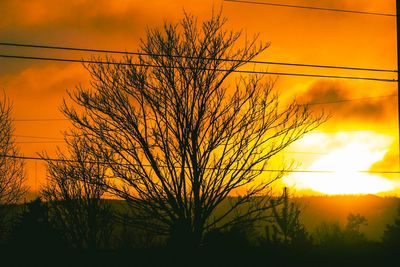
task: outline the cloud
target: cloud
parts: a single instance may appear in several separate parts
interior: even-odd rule
[[[18,98],[24,97],[26,94],[31,93],[36,97],[52,97],[56,96],[59,97],[61,93],[65,92],[65,89],[73,87],[79,83],[85,82],[88,78],[87,71],[79,64],[64,64],[55,63],[51,64],[46,64],[33,67],[27,68],[20,72],[4,76],[0,78],[0,81],[4,89],[8,90]]]
[[[14,29],[19,28],[43,29],[56,28],[62,30],[65,28],[74,28],[89,29],[100,32],[105,30],[116,32],[140,28],[146,25],[161,22],[166,19],[181,18],[184,4],[191,10],[198,10],[194,13],[210,13],[210,6],[201,4],[197,1],[193,0],[189,1],[152,1],[138,0],[134,1],[130,0],[116,0],[112,1],[106,0],[81,0],[59,1],[48,0],[24,1],[2,0],[0,3],[0,9],[9,11],[2,14],[2,19],[0,22],[0,30],[4,30],[12,25]]]
[[[67,98],[66,89],[72,90],[76,85],[80,83],[84,86],[88,84],[88,75],[85,69],[79,64],[61,64],[57,63],[49,64],[48,63],[27,68],[20,72],[0,76],[0,89],[4,89],[7,95],[13,103],[13,110],[12,114],[14,119],[43,119],[62,118],[64,117],[59,110],[63,97]],[[56,138],[62,138],[62,132],[70,126],[68,122],[64,121],[14,121],[14,129],[16,135],[29,136],[42,136]],[[50,153],[55,150],[55,146],[63,144],[59,143],[28,143],[17,144],[23,154],[27,156],[36,156],[37,152],[46,151]],[[41,181],[45,176],[45,167],[40,162],[37,166],[29,160],[27,166],[30,185],[37,189],[33,177],[37,175]],[[36,141],[44,141],[39,139],[21,138],[17,137],[17,142]]]
[[[353,87],[348,86],[345,82],[321,80],[311,85],[308,89],[297,97],[298,102],[303,103],[310,103],[313,109],[324,109],[331,113],[333,117],[332,119],[339,123],[354,122],[362,123],[369,122],[377,122],[381,123],[386,122],[392,122],[397,109],[396,97],[387,90],[386,93],[380,93],[371,86]]]
[[[59,110],[63,98],[67,98],[66,90],[73,90],[77,84],[81,84],[86,87],[89,82],[89,76],[85,69],[79,64],[73,64],[61,65],[56,63],[28,68],[21,72],[0,77],[0,89],[4,89],[7,95],[13,101],[13,112],[14,118],[21,119],[44,118],[58,118],[63,117]],[[15,130],[21,134],[39,135],[40,136],[46,135],[50,132],[58,132],[64,129],[58,121],[57,124],[46,123],[22,123],[18,122]],[[48,129],[53,128],[53,130]]]
[[[0,10],[8,10],[3,12],[0,21],[0,35],[3,41],[62,46],[118,50],[137,50],[140,38],[146,37],[146,28],[161,27],[164,21],[175,22],[183,16],[183,7],[189,12],[201,17],[211,17],[211,6],[195,0],[166,1],[162,0],[153,1],[137,0],[117,0],[113,1],[103,0],[94,1],[84,0],[57,1],[49,0],[24,1],[0,0]],[[77,59],[90,57],[89,53],[79,53],[71,51],[54,51],[43,49],[18,48],[1,46],[2,53],[9,54],[72,58]],[[0,59],[7,64],[10,62],[11,68],[0,68],[0,75],[21,70],[27,66],[26,61],[11,59]],[[38,62],[29,61],[32,65]]]
[[[372,165],[370,169],[371,171],[384,172],[394,172],[399,170],[399,151],[398,142],[393,142],[389,148],[383,159],[379,161]],[[399,180],[398,178],[398,174],[397,174],[384,173],[379,175],[383,176],[387,177],[385,178]]]
[[[100,0],[95,2],[91,1],[74,0],[66,2],[61,2],[48,0],[30,1],[14,1],[6,0],[1,2],[0,7],[5,8],[10,11],[3,16],[3,18],[1,25],[7,25],[11,22],[15,24],[15,26],[25,26],[36,27],[42,25],[46,25],[50,23],[79,23],[102,17],[125,17],[132,11],[137,13],[137,7],[141,8],[139,2],[130,1],[110,1]]]
[[[355,193],[376,193],[390,190],[393,184],[377,174],[369,174],[357,171],[363,170],[367,170],[375,163],[382,160],[393,140],[393,136],[380,134],[370,131],[353,133],[340,133],[332,134],[320,133],[307,136],[294,145],[302,151],[313,151],[318,152],[323,149],[328,152],[320,155],[307,167],[307,170],[333,171],[333,173],[301,173],[291,174],[285,178],[290,185],[295,185],[299,188],[311,188],[317,191],[330,194]]]

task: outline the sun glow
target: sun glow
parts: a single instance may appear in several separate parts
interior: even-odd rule
[[[311,189],[315,191],[327,194],[373,194],[388,191],[393,189],[394,185],[391,181],[383,177],[378,174],[359,171],[368,171],[373,164],[383,159],[392,140],[389,136],[378,134],[371,132],[361,132],[356,134],[341,133],[333,135],[331,134],[319,134],[306,138],[300,145],[303,149],[312,145],[314,148],[324,146],[328,153],[323,154],[312,162],[306,170],[312,171],[317,170],[322,172],[316,173],[294,173],[284,178],[283,182],[298,189]]]

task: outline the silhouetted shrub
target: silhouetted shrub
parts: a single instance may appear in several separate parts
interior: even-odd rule
[[[287,188],[284,188],[282,198],[282,203],[280,203],[275,200],[271,200],[272,212],[272,224],[267,224],[265,230],[265,240],[261,240],[261,243],[266,244],[300,245],[311,244],[312,240],[304,225],[300,221],[300,217],[301,211],[299,206],[295,203],[289,201],[289,197]]]
[[[387,245],[392,246],[396,246],[396,247],[400,245],[400,205],[398,208],[398,212],[397,219],[396,217],[393,224],[387,224],[383,234],[382,241]]]
[[[331,222],[329,223],[325,222],[321,224],[316,228],[314,236],[316,243],[321,245],[328,246],[332,246],[337,247],[345,245],[353,245],[362,243],[367,241],[365,235],[360,231],[360,227],[367,224],[367,220],[365,217],[358,214],[352,214],[350,213],[347,217],[347,223],[343,230],[338,222]]]
[[[53,228],[48,219],[48,207],[38,198],[31,202],[26,204],[26,210],[20,215],[11,231],[9,239],[9,245],[11,249],[15,249],[19,251],[51,251],[60,249],[65,247],[64,243],[60,234]]]
[[[238,224],[240,225],[235,225],[229,228],[224,231],[220,230],[215,230],[217,229],[212,230],[205,235],[203,243],[206,248],[212,248],[225,249],[229,250],[233,248],[244,248],[256,245],[255,238],[255,231],[253,225],[249,224],[244,225]]]
[[[354,244],[358,244],[366,241],[366,238],[364,234],[360,231],[360,227],[364,225],[367,225],[367,219],[359,214],[354,214],[350,213],[347,217],[347,223],[343,232],[344,234],[344,238],[346,243],[350,245]]]
[[[323,222],[316,228],[314,236],[314,240],[315,240],[317,244],[326,245],[339,245],[343,243],[343,235],[342,230],[339,223],[337,222]]]

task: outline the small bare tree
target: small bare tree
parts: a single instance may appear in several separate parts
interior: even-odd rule
[[[41,156],[47,160],[48,168],[48,185],[42,190],[42,194],[48,205],[51,222],[65,235],[65,239],[71,243],[74,247],[93,249],[103,248],[107,246],[113,230],[113,216],[111,208],[102,197],[105,192],[104,179],[107,167],[103,164],[86,149],[87,145],[85,137],[74,136],[72,139],[66,139],[69,150],[69,157],[58,150],[57,161],[52,160],[46,155]]]
[[[301,211],[298,204],[290,201],[289,196],[288,190],[285,186],[283,193],[282,198],[274,199],[271,200],[273,222],[272,227],[273,231],[270,237],[269,226],[268,224],[266,230],[266,239],[268,242],[281,243],[285,245],[303,245],[311,243],[311,239],[309,235],[306,230],[305,226],[301,223],[300,218]]]
[[[122,62],[113,61],[108,64],[90,64],[86,66],[92,77],[92,89],[79,88],[69,95],[82,112],[78,112],[73,106],[64,103],[63,111],[77,129],[89,137],[93,153],[109,165],[115,182],[109,184],[109,190],[129,202],[135,214],[133,223],[138,227],[169,235],[171,239],[186,246],[196,246],[200,244],[204,232],[229,225],[239,218],[258,218],[269,205],[268,197],[271,184],[281,176],[283,172],[271,173],[263,172],[272,157],[308,132],[314,129],[326,118],[322,115],[312,116],[306,107],[293,102],[284,107],[279,104],[278,95],[273,92],[273,82],[264,81],[260,76],[236,76],[235,72],[266,49],[268,45],[257,41],[258,37],[239,45],[241,33],[223,30],[225,20],[218,14],[203,22],[200,28],[192,16],[186,14],[180,24],[173,25],[166,23],[162,29],[147,30],[147,39],[141,42],[141,55],[136,59],[128,54]],[[239,196],[222,212],[214,212],[229,196]],[[245,204],[243,216],[232,216],[233,212]],[[248,205],[252,202],[258,205]]]
[[[22,159],[18,158],[21,154],[15,144],[13,133],[12,121],[11,117],[12,105],[5,96],[0,102],[0,238],[5,230],[5,222],[9,209],[9,205],[17,203],[26,192],[26,188],[24,184],[25,179],[24,172],[24,163]]]

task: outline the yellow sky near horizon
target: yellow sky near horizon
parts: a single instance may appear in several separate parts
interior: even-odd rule
[[[161,26],[164,21],[176,21],[181,18],[184,10],[202,19],[210,17],[212,9],[222,8],[223,14],[228,20],[226,29],[239,30],[249,36],[259,33],[261,40],[270,42],[271,46],[257,59],[261,60],[329,65],[356,66],[370,68],[397,69],[395,18],[333,12],[253,5],[216,1],[180,0],[173,1],[163,0],[150,1],[140,0],[93,1],[83,0],[57,1],[46,0],[30,1],[2,0],[0,6],[3,14],[0,20],[0,41],[128,51],[137,51],[139,39],[145,37],[146,29]],[[377,171],[395,171],[399,169],[398,159],[397,100],[397,83],[371,81],[279,76],[276,86],[284,98],[296,97],[301,103],[332,102],[344,99],[361,99],[354,101],[311,106],[313,110],[330,112],[332,116],[316,133],[301,140],[290,148],[284,156],[288,162],[294,160],[299,169],[311,170],[316,168],[342,170],[336,176],[320,173],[317,177],[306,174],[291,174],[283,180],[286,184],[306,193],[317,191],[328,194],[333,193],[319,184],[324,178],[330,190],[336,180],[339,193],[348,193],[342,186],[354,183],[350,193],[358,193],[357,186],[362,181],[371,185],[368,193],[400,194],[399,174],[380,174],[344,175],[343,170],[353,174],[359,169]],[[0,59],[0,86],[13,101],[16,139],[23,155],[36,157],[38,152],[46,151],[53,156],[55,148],[62,145],[59,140],[27,137],[32,136],[62,139],[62,132],[68,129],[68,121],[27,121],[23,120],[63,118],[59,109],[67,90],[73,90],[77,84],[89,85],[89,76],[85,69],[78,63],[34,61],[11,59]],[[395,13],[395,0],[354,0],[316,1],[308,0],[271,0],[270,2],[380,12]],[[395,79],[396,74],[337,70],[327,70],[269,65],[265,70],[276,72],[288,72],[351,76],[365,76]],[[81,59],[99,55],[79,52],[54,51],[0,46],[0,54],[10,54]],[[45,180],[45,165],[41,162],[27,161],[27,176],[32,189],[36,191]]]

